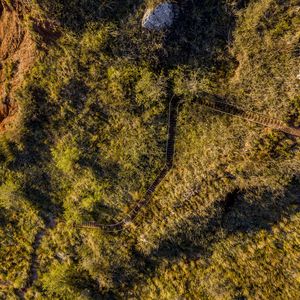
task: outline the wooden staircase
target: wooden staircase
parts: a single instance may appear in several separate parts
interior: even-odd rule
[[[177,96],[173,96],[169,103],[168,120],[168,137],[166,147],[165,165],[155,179],[153,183],[149,186],[144,195],[144,196],[130,211],[124,219],[111,224],[103,224],[95,222],[87,222],[80,225],[78,227],[91,229],[96,228],[101,229],[107,232],[115,232],[122,231],[127,223],[132,222],[140,211],[142,207],[146,206],[152,198],[153,194],[159,185],[164,179],[173,166],[175,150],[176,126],[178,113],[178,109],[180,101]],[[288,126],[283,122],[266,116],[261,114],[250,112],[226,102],[220,100],[216,97],[205,97],[201,98],[194,98],[199,104],[216,111],[239,117],[252,122],[288,133],[295,136],[300,137],[300,129]]]
[[[125,218],[112,224],[102,224],[94,222],[88,222],[80,225],[81,228],[99,228],[104,230],[107,232],[115,232],[122,231],[126,223],[133,221],[141,209],[143,207],[147,205],[151,199],[156,189],[159,185],[164,179],[169,171],[173,166],[173,162],[175,149],[176,124],[178,112],[179,98],[174,95],[169,103],[168,120],[168,138],[166,148],[166,152],[165,165],[157,176],[152,184],[147,189],[144,196],[134,207],[127,215]]]

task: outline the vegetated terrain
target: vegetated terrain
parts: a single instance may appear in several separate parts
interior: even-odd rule
[[[37,49],[34,65],[25,70],[20,84],[14,83],[14,61],[9,72],[1,73],[1,89],[4,80],[12,92],[8,95],[18,110],[18,119],[9,131],[6,127],[0,138],[0,298],[7,299],[295,299],[299,296],[299,235],[300,159],[298,138],[207,109],[193,100],[195,96],[217,95],[238,106],[282,120],[295,127],[300,125],[299,67],[300,37],[299,7],[296,0],[228,0],[178,1],[179,12],[174,27],[162,32],[144,30],[140,25],[144,10],[161,1],[126,0],[122,1],[35,0],[21,2],[27,5],[17,25],[9,24],[12,31],[25,32]],[[183,100],[179,108],[175,148],[174,166],[156,191],[152,200],[123,231],[116,233],[81,228],[77,225],[90,221],[108,224],[122,218],[141,197],[163,166],[167,138],[168,104],[173,94]],[[0,26],[9,26],[4,14],[14,14],[19,1],[2,0]],[[28,50],[13,50],[14,44],[7,40],[7,51],[16,55],[21,66]],[[9,35],[0,31],[1,39],[0,53]]]

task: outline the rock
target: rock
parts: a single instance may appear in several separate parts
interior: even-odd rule
[[[175,9],[176,9],[174,4],[166,2],[160,4],[153,9],[148,9],[145,13],[142,22],[142,27],[152,30],[160,30],[171,27],[174,21],[175,17]]]

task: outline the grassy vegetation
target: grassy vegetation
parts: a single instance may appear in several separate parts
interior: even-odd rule
[[[56,217],[57,225],[46,233],[37,252],[39,263],[38,278],[26,293],[28,299],[294,299],[299,295],[299,240],[299,174],[300,166],[299,139],[209,110],[192,101],[195,96],[205,93],[222,96],[235,104],[299,125],[299,86],[297,82],[299,41],[299,22],[296,1],[263,0],[251,1],[178,1],[180,11],[175,28],[164,32],[150,32],[140,27],[144,10],[155,2],[134,0],[122,1],[52,1],[36,0],[26,22],[35,22],[37,18],[51,20],[60,34],[44,48],[44,39],[37,39],[41,47],[39,59],[16,96],[22,114],[18,134],[0,136],[0,236],[1,240],[0,297],[16,300],[17,290],[23,287],[30,267],[33,242],[37,233]],[[163,165],[167,135],[168,102],[173,93],[185,101],[180,107],[176,140],[175,166],[158,189],[152,201],[123,232],[116,234],[81,229],[73,225],[92,220],[102,223],[109,223],[124,216],[142,195]]]

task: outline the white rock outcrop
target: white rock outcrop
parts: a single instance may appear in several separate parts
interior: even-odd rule
[[[167,2],[165,2],[160,4],[153,9],[148,9],[145,13],[142,22],[142,26],[147,29],[152,30],[160,30],[171,27],[174,21],[175,17],[175,9],[176,9],[174,4]]]

